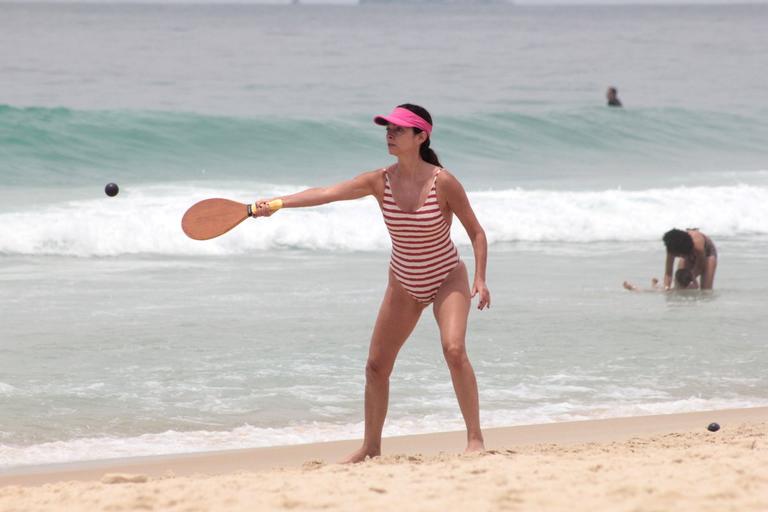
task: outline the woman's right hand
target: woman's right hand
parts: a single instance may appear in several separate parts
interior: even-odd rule
[[[274,212],[269,205],[270,200],[260,200],[262,199],[256,201],[252,204],[256,206],[254,208],[252,205],[252,217],[267,217],[271,216]]]

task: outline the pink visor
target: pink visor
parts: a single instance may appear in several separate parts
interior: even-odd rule
[[[378,116],[374,117],[374,122],[379,125],[393,124],[398,126],[418,128],[427,133],[428,136],[431,135],[432,125],[421,117],[407,109],[400,107],[398,107],[393,110],[391,114],[387,116]]]

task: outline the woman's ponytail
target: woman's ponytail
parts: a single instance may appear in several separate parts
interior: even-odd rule
[[[428,137],[421,145],[419,150],[421,158],[425,161],[429,163],[438,167],[442,167],[442,166],[435,151],[430,148],[430,140]]]

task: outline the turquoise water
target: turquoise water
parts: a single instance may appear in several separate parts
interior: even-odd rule
[[[327,180],[342,179],[355,170],[367,169],[382,146],[382,131],[370,125],[372,115],[345,113],[330,119],[251,116],[215,116],[185,112],[80,109],[0,106],[0,131],[4,169],[0,184],[13,187],[82,186],[105,180],[119,180],[142,184],[199,180],[246,179],[297,185],[319,177]],[[768,125],[766,108],[747,114],[685,108],[645,108],[614,110],[603,106],[569,106],[525,112],[508,111],[441,116],[439,135],[435,135],[445,161],[458,162],[458,172],[465,168],[467,186],[502,188],[524,185],[559,187],[567,179],[570,187],[601,186],[663,184],[687,184],[695,171],[707,182],[724,182],[718,173],[729,170],[756,170],[764,163]]]
[[[94,458],[258,446],[359,437],[362,431],[362,385],[368,339],[385,282],[389,243],[376,203],[369,198],[250,221],[216,241],[193,242],[180,233],[180,216],[196,200],[217,196],[246,201],[329,183],[390,163],[380,130],[370,119],[404,101],[424,103],[436,118],[433,146],[464,185],[490,241],[489,278],[493,308],[472,313],[468,347],[480,383],[483,423],[491,426],[768,404],[765,351],[768,230],[768,179],[765,6],[573,7],[278,6],[1,4],[0,25],[0,257],[0,468]],[[428,312],[396,363],[386,435],[463,428],[431,316]],[[662,233],[672,227],[698,226],[716,241],[720,258],[714,295],[632,294],[620,288],[624,279],[644,284],[663,270]],[[608,85],[616,85],[626,108],[606,109],[603,94]],[[471,267],[468,237],[455,222],[453,237]],[[104,185],[114,180],[122,189],[115,199],[104,196]]]

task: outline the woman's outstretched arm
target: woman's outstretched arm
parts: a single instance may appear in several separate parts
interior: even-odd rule
[[[352,179],[329,186],[310,188],[297,193],[265,200],[256,201],[257,207],[253,216],[268,216],[272,213],[268,206],[268,202],[278,199],[282,201],[282,208],[294,208],[316,206],[338,201],[351,200],[377,194],[377,187],[381,181],[381,171],[371,171],[363,173]]]

